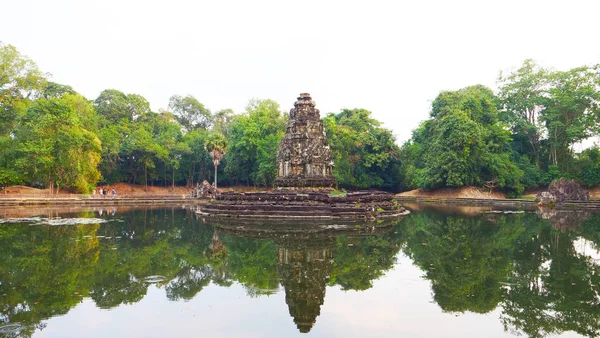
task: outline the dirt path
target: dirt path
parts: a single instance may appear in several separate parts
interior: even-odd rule
[[[484,190],[476,187],[466,186],[467,187],[450,188],[446,188],[431,190],[417,189],[397,194],[396,196],[409,197],[420,197],[443,198],[466,198],[489,199],[502,199],[506,198],[506,194],[499,192],[494,192],[490,193],[489,190]]]

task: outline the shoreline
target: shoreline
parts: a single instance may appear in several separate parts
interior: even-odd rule
[[[185,198],[174,196],[159,196],[155,197],[149,196],[147,197],[134,197],[110,198],[73,197],[4,197],[0,198],[0,207],[5,206],[25,206],[32,205],[67,206],[74,206],[117,205],[128,205],[126,206],[137,205],[144,206],[159,205],[176,204],[180,203],[196,205],[206,203],[206,199]]]
[[[491,198],[487,199],[473,198],[450,198],[430,197],[408,196],[396,196],[395,199],[402,203],[403,202],[409,202],[452,205],[479,206],[490,206],[509,207],[533,209],[538,208],[538,204],[534,200],[520,199],[505,199]],[[588,201],[569,201],[555,204],[553,209],[561,210],[586,209],[600,209],[600,200],[592,200]]]
[[[177,196],[158,196],[107,198],[79,197],[0,197],[0,207],[21,206],[103,206],[107,205],[140,206],[164,205],[173,204],[182,204],[199,205],[204,204],[209,200]],[[430,204],[461,205],[470,206],[495,206],[521,208],[533,209],[539,207],[534,200],[523,199],[479,198],[408,196],[396,196],[393,198],[400,202],[412,202]],[[569,201],[555,204],[554,209],[600,209],[600,199],[595,199],[588,201]]]

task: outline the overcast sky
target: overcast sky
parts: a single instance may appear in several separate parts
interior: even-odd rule
[[[150,101],[153,110],[167,107],[169,96],[191,94],[213,111],[228,108],[241,113],[250,98],[269,98],[279,102],[283,110],[289,110],[300,92],[309,92],[323,115],[344,108],[366,108],[397,136],[399,145],[407,140],[420,121],[427,118],[431,102],[441,90],[455,90],[469,85],[483,84],[494,88],[499,71],[518,67],[525,58],[533,58],[543,66],[566,70],[579,65],[600,63],[600,1],[374,1],[283,1],[246,0],[236,1],[142,1],[112,0],[95,1],[37,0],[4,1],[1,7],[0,41],[12,45],[36,62],[42,71],[51,73],[53,81],[73,86],[75,90],[93,100],[104,89],[114,88],[127,93],[139,93]]]

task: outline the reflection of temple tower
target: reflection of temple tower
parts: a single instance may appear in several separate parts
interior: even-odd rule
[[[286,301],[290,313],[300,332],[305,333],[309,332],[312,328],[320,314],[320,308],[324,301],[326,285],[332,269],[333,257],[332,250],[335,241],[330,241],[319,241],[319,245],[315,246],[315,243],[301,242],[296,242],[292,245],[285,245],[288,243],[280,243],[278,258],[278,274],[286,294]]]
[[[311,330],[320,314],[320,309],[324,302],[326,287],[333,269],[333,252],[336,245],[336,238],[340,236],[357,238],[381,235],[391,230],[393,223],[389,222],[362,224],[358,223],[345,226],[341,225],[332,226],[328,223],[314,223],[310,225],[303,222],[297,223],[293,222],[272,224],[272,223],[246,221],[242,223],[238,220],[232,221],[222,220],[215,226],[216,230],[229,236],[272,240],[278,247],[278,258],[277,271],[281,284],[284,288],[289,312],[301,333],[306,333]]]

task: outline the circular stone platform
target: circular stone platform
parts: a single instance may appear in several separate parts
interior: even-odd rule
[[[251,192],[243,193],[227,192],[219,194],[216,199],[211,200],[199,208],[198,213],[205,216],[222,217],[253,218],[298,219],[377,219],[401,216],[409,213],[394,198],[393,194],[380,191],[364,191],[350,192],[343,196],[336,196],[325,190],[315,190],[279,189],[271,192]]]

